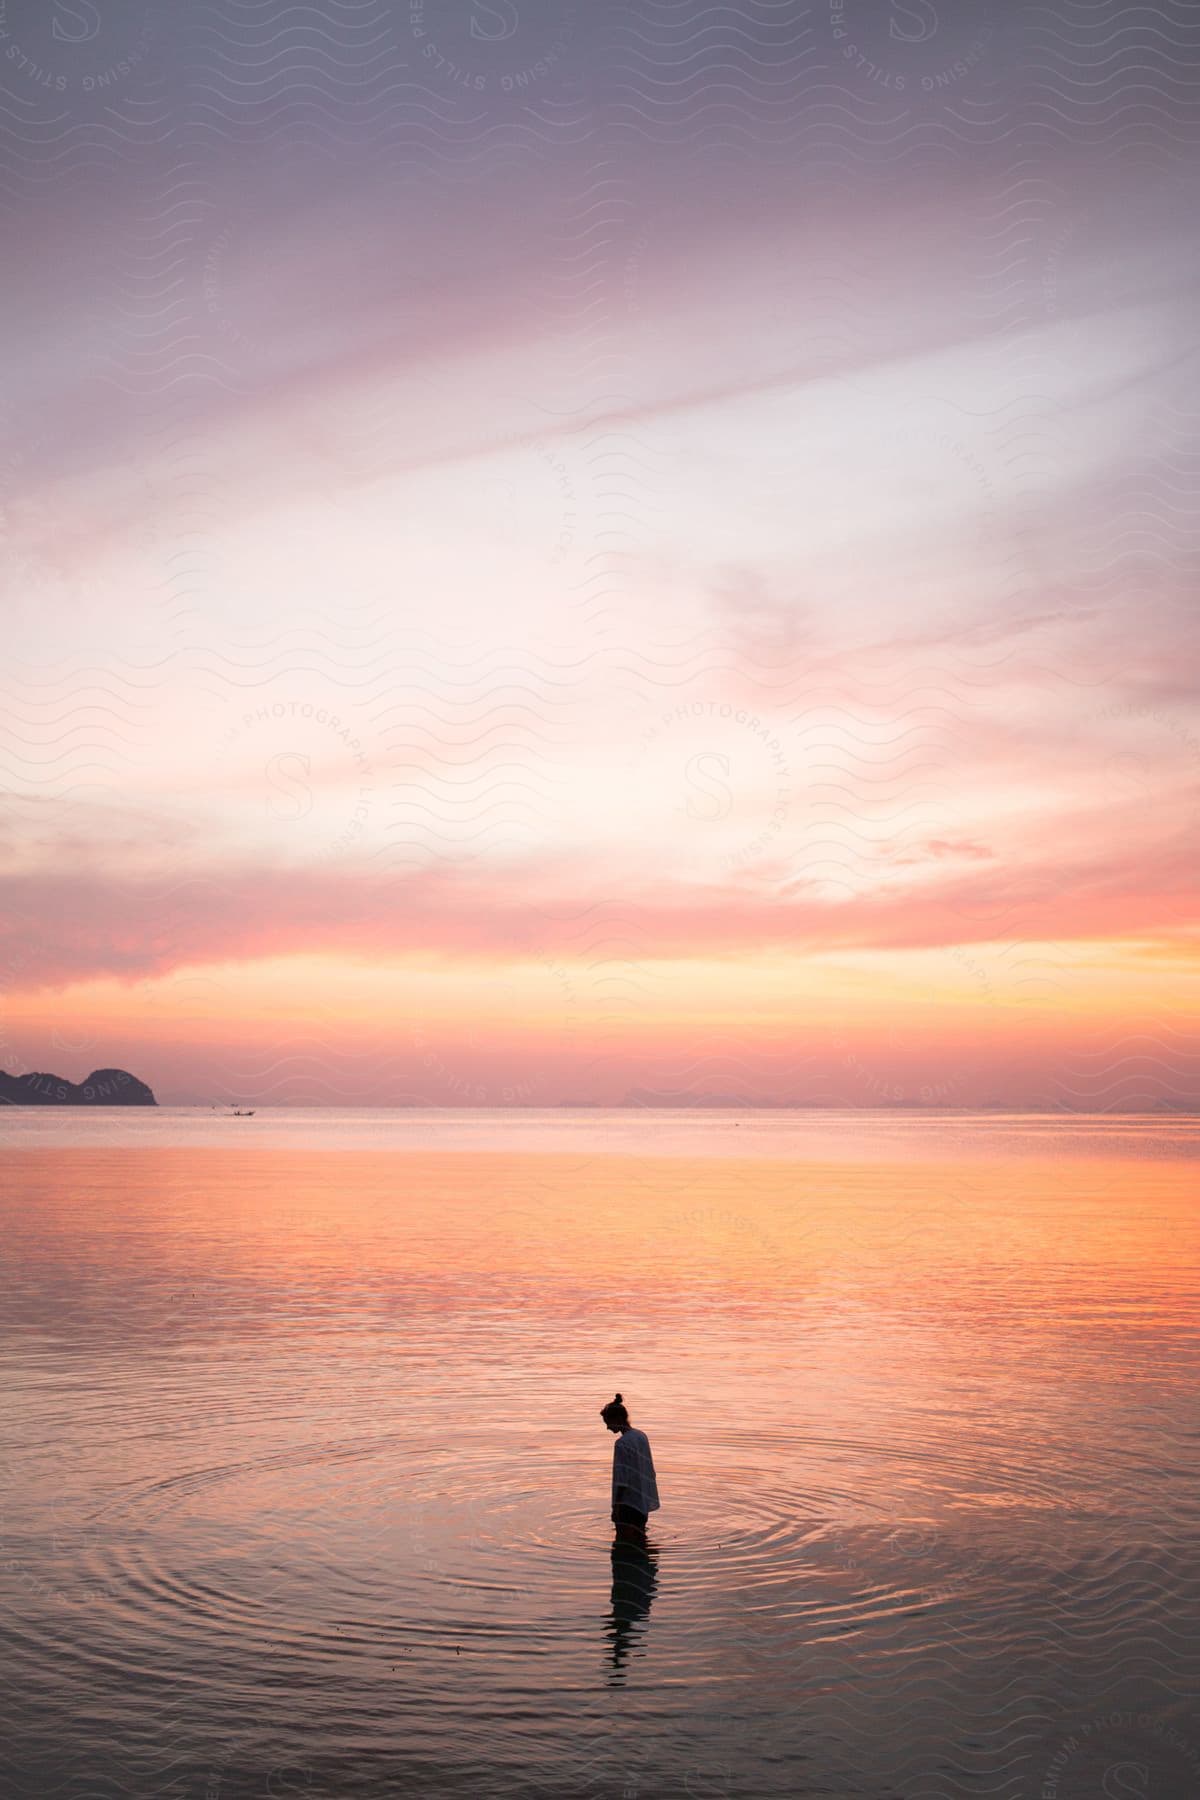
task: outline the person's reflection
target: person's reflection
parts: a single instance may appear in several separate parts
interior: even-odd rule
[[[611,1616],[607,1624],[612,1671],[616,1676],[622,1672],[631,1648],[637,1623],[648,1615],[657,1585],[658,1550],[647,1541],[644,1529],[621,1525],[611,1547],[612,1569]]]

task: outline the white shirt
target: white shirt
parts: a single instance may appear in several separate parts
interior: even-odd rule
[[[647,1513],[660,1508],[654,1465],[646,1433],[631,1427],[615,1437],[613,1459],[612,1505],[618,1505],[618,1488],[623,1488],[621,1502]]]

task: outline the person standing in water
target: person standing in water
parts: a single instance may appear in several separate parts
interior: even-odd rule
[[[601,1408],[601,1416],[608,1430],[615,1434],[612,1485],[612,1519],[618,1530],[618,1536],[644,1534],[649,1512],[660,1508],[654,1465],[646,1433],[631,1426],[621,1393]]]

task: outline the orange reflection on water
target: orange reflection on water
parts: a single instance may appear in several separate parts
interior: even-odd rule
[[[328,1287],[431,1277],[491,1292],[500,1279],[538,1290],[550,1304],[556,1290],[667,1292],[699,1283],[775,1303],[782,1292],[851,1275],[883,1304],[930,1280],[969,1284],[986,1272],[998,1291],[1027,1281],[1031,1293],[1053,1283],[1062,1304],[1045,1322],[1050,1331],[1074,1308],[1060,1281],[1082,1282],[1093,1322],[1111,1295],[1114,1323],[1127,1316],[1131,1292],[1172,1319],[1198,1258],[1192,1163],[1114,1157],[871,1161],[452,1152],[115,1149],[10,1150],[6,1158],[11,1190],[23,1200],[11,1223],[27,1256],[114,1278],[167,1273]]]

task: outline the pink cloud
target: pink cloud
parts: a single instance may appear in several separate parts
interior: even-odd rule
[[[754,879],[730,886],[686,886],[670,877],[603,888],[596,868],[548,861],[487,870],[440,868],[384,879],[353,868],[223,869],[174,881],[50,870],[4,877],[0,887],[5,922],[0,940],[0,980],[9,993],[54,988],[101,975],[132,981],[211,964],[317,952],[384,962],[420,957],[494,960],[581,951],[592,920],[603,914],[608,932],[625,936],[634,959],[720,957],[766,949],[913,949],[996,940],[1083,941],[1172,932],[1200,915],[1200,877],[1182,846],[1117,864],[1096,853],[996,869],[971,847],[966,860],[940,856],[923,878],[902,889],[838,895],[820,877],[802,873],[773,886]]]

